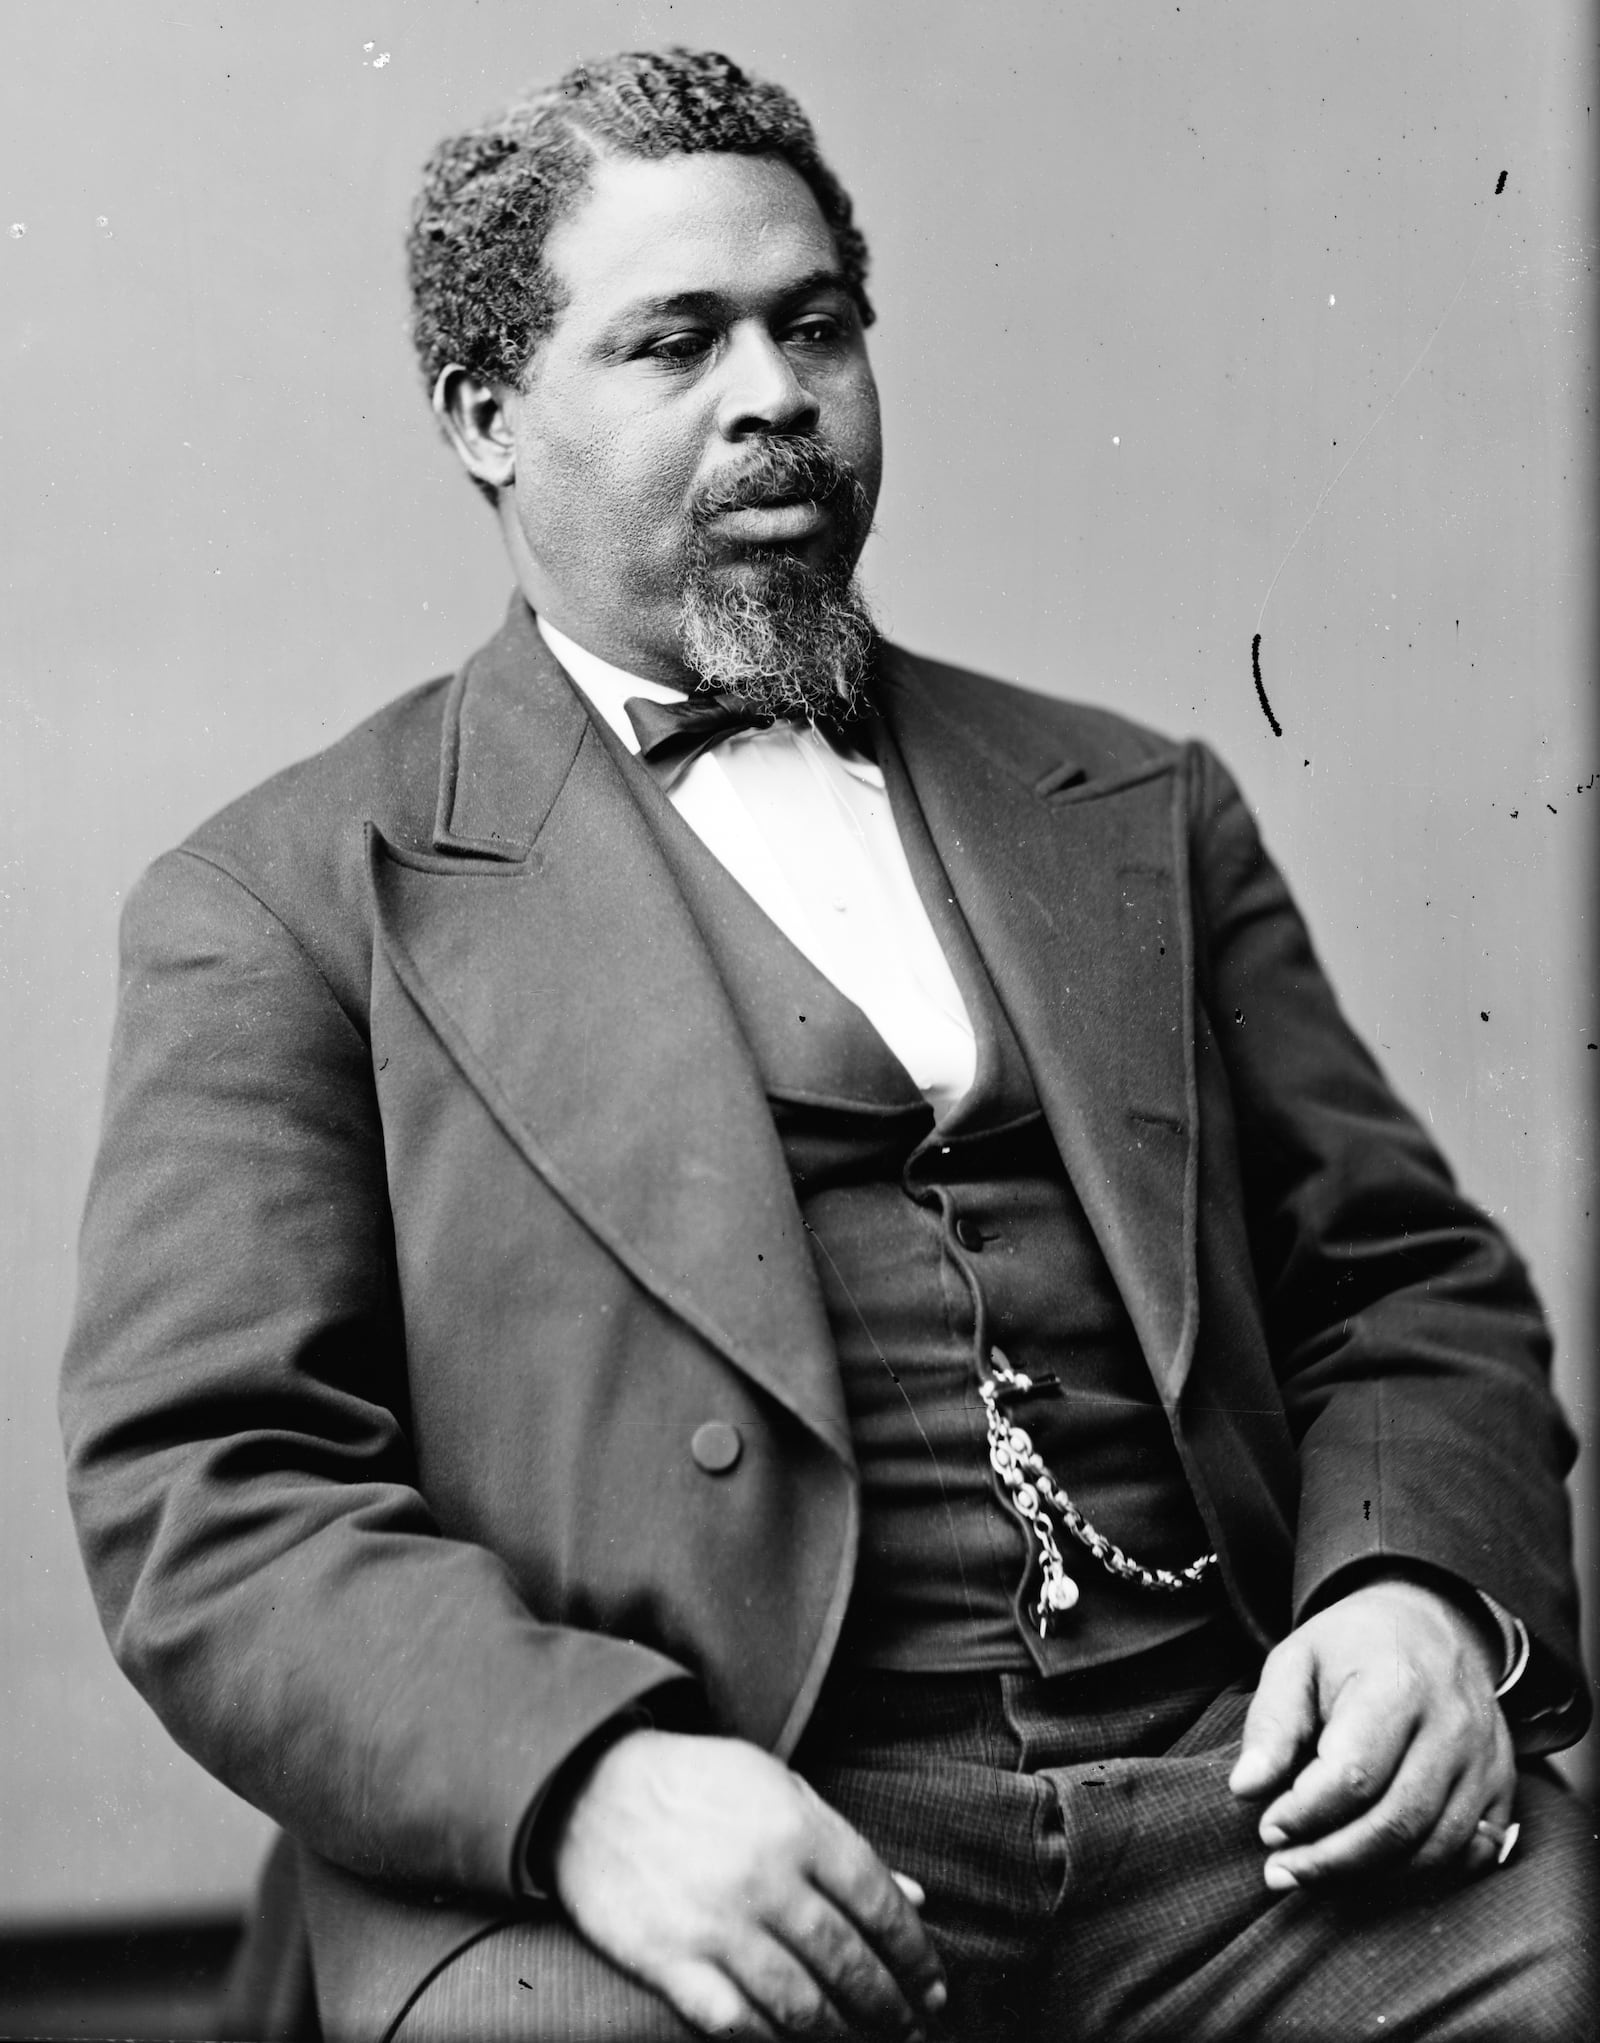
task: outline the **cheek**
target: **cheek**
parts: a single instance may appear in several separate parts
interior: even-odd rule
[[[881,480],[882,464],[881,422],[876,388],[869,376],[863,384],[852,389],[846,402],[841,405],[835,443],[840,453],[850,461],[869,497],[875,501]]]
[[[675,589],[687,535],[685,506],[696,474],[695,462],[669,437],[617,428],[596,443],[587,475],[604,495],[603,516],[614,558],[624,577],[643,595],[664,575]]]
[[[629,525],[654,525],[680,517],[697,473],[698,446],[686,444],[682,435],[663,430],[657,420],[624,421],[608,425],[595,439],[589,458],[593,465],[589,472],[600,478],[615,515]]]
[[[601,571],[618,586],[643,593],[660,573],[675,571],[685,539],[684,505],[695,475],[694,462],[674,440],[629,421],[591,420],[583,432],[546,440],[528,486],[528,511],[539,534],[539,548],[552,565],[558,561],[586,577]]]

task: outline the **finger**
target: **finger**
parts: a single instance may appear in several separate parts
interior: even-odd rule
[[[1317,1719],[1312,1656],[1300,1640],[1292,1636],[1268,1655],[1245,1721],[1240,1755],[1229,1778],[1230,1791],[1241,1799],[1256,1799],[1286,1784],[1300,1755],[1315,1734]]]
[[[665,1968],[655,1984],[689,2027],[711,2037],[733,2039],[733,2043],[782,2043],[779,2033],[726,1972],[707,1961],[689,1960]]]
[[[1481,1862],[1481,1849],[1488,1840],[1475,1829],[1483,1809],[1483,1796],[1476,1769],[1467,1769],[1453,1784],[1433,1825],[1413,1849],[1402,1870],[1424,1873],[1459,1865],[1463,1859],[1474,1866]]]
[[[1289,1788],[1263,1811],[1258,1834],[1269,1849],[1320,1837],[1353,1821],[1385,1796],[1416,1741],[1421,1702],[1409,1683],[1387,1676],[1377,1679],[1358,1674],[1339,1689],[1317,1742],[1315,1756],[1303,1767]],[[1423,1745],[1423,1764],[1432,1756],[1437,1774],[1442,1756],[1435,1743]],[[1446,1785],[1439,1783],[1440,1801]]]
[[[947,1998],[942,1965],[914,1906],[858,1832],[817,1798],[817,1843],[810,1870],[816,1887],[842,1911],[880,1958],[912,2007],[925,2014],[938,2014]]]
[[[1415,1745],[1383,1793],[1352,1821],[1317,1836],[1313,1841],[1270,1853],[1263,1872],[1268,1886],[1278,1890],[1395,1869],[1409,1861],[1433,1831],[1456,1783],[1454,1773],[1441,1778],[1434,1756]]]
[[[813,1887],[804,1901],[788,1909],[783,1919],[769,1926],[813,1977],[829,2000],[858,2032],[903,2036],[917,2024],[918,2016],[891,1972],[855,1927],[826,1896]]]
[[[782,2038],[818,2039],[818,2043],[843,2043],[855,2033],[811,1966],[771,1932],[760,1931],[742,1938],[723,1960],[738,1986]]]
[[[1502,1714],[1497,1710],[1496,1740],[1487,1796],[1478,1810],[1465,1855],[1470,1870],[1483,1873],[1506,1862],[1516,1845],[1521,1826],[1515,1819],[1515,1803],[1518,1781],[1515,1753],[1509,1729]]]
[[[1516,1782],[1515,1758],[1509,1734],[1502,1717],[1486,1754],[1470,1753],[1436,1826],[1413,1855],[1412,1865],[1422,1871],[1464,1860],[1469,1870],[1486,1871],[1498,1862],[1510,1829]]]

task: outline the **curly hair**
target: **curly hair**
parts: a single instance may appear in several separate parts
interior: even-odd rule
[[[834,237],[843,274],[866,324],[874,317],[864,289],[869,257],[846,191],[821,157],[811,125],[793,96],[777,85],[753,78],[717,51],[629,52],[578,65],[550,87],[533,90],[498,116],[439,145],[427,162],[406,238],[413,338],[428,391],[446,366],[458,363],[486,382],[520,385],[539,339],[549,332],[562,305],[559,286],[542,259],[546,237],[585,192],[595,162],[611,155],[647,159],[706,152],[777,156],[803,177]]]

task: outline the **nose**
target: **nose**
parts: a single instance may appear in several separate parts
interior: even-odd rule
[[[767,434],[808,432],[815,427],[821,410],[817,399],[800,380],[787,353],[771,333],[762,328],[742,326],[734,331],[725,358],[725,382],[718,409],[718,425],[724,437],[735,440]]]

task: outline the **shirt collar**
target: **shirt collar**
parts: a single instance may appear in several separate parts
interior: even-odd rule
[[[629,697],[642,697],[655,702],[679,702],[687,699],[683,690],[630,674],[579,645],[540,615],[536,619],[538,630],[556,660],[632,755],[637,755],[641,746],[623,705]]]
[[[540,615],[535,617],[539,632],[558,663],[633,756],[639,754],[640,742],[624,707],[628,697],[641,697],[665,704],[687,700],[686,691],[628,673],[576,643]],[[852,745],[848,752],[836,752],[813,732],[796,733],[829,754],[855,779],[877,791],[884,789],[883,774],[875,761]]]

